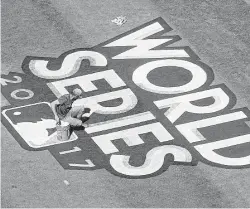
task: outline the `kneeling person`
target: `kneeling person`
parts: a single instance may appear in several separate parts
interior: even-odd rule
[[[85,123],[84,125],[83,123],[87,121],[89,118],[90,113],[90,109],[83,106],[76,106],[72,107],[73,102],[83,97],[81,96],[82,92],[83,91],[77,88],[73,90],[72,94],[66,94],[62,96],[57,100],[51,103],[51,107],[53,112],[55,116],[55,119],[58,124],[60,120],[61,120],[70,124],[70,126],[76,127],[80,127],[81,126],[86,127]]]

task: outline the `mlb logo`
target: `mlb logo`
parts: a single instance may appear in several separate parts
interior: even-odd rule
[[[31,148],[37,149],[46,147],[58,144],[65,143],[76,140],[78,138],[76,134],[72,133],[69,140],[65,141],[59,141],[57,138],[56,126],[56,122],[54,119],[54,115],[50,106],[50,103],[44,102],[40,102],[42,103],[38,103],[2,110],[2,114],[8,122],[10,126],[14,129],[26,144]]]

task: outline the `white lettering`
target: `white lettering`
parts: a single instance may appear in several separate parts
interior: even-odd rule
[[[134,71],[133,76],[132,78],[134,83],[141,88],[147,91],[160,94],[176,94],[191,91],[200,87],[207,81],[207,75],[205,71],[199,66],[195,64],[188,61],[183,60],[171,59],[167,59],[163,60],[160,60],[149,62],[139,67]],[[148,74],[153,70],[160,67],[167,67],[169,66],[174,66],[185,69],[191,72],[192,76],[192,80],[188,83],[184,85],[176,87],[162,87],[151,83],[147,78]]]
[[[170,107],[165,114],[166,117],[173,123],[182,115],[186,112],[202,114],[216,112],[225,108],[229,103],[229,98],[227,94],[220,88],[214,88],[216,89],[205,90],[205,91],[188,94],[187,95],[170,98],[157,101],[154,101],[155,105],[160,109],[162,109]],[[208,98],[211,97],[215,99],[214,103],[206,106],[199,106],[191,104],[192,101],[200,100],[201,99]]]
[[[242,119],[247,118],[247,117],[244,112],[240,111],[238,112],[236,112],[218,116],[205,119],[187,123],[185,124],[177,125],[176,127],[187,140],[191,143],[192,143],[205,140],[207,139],[197,130],[200,128],[208,127],[211,126],[228,122]]]
[[[96,144],[100,147],[102,151],[106,154],[114,153],[119,151],[114,145],[111,141],[118,139],[123,139],[128,146],[132,146],[139,145],[144,143],[139,134],[149,133],[152,132],[157,139],[161,142],[169,141],[173,139],[173,138],[169,132],[163,127],[161,123],[157,122],[157,123],[150,124],[137,127],[124,130],[103,135],[92,137],[92,138]]]
[[[121,118],[116,119],[98,123],[94,124],[90,124],[85,130],[87,133],[93,133],[102,131],[116,128],[134,124],[155,119],[151,112],[143,112],[145,113],[141,113],[133,115],[128,116]]]
[[[134,108],[138,102],[137,98],[133,92],[129,89],[122,89],[124,90],[120,90],[102,94],[86,98],[76,100],[73,104],[73,106],[81,106],[90,107],[93,112],[100,114],[118,114],[126,112]],[[121,98],[123,103],[119,105],[114,107],[105,107],[97,103],[113,100]]]
[[[121,38],[104,46],[105,47],[128,46],[137,46],[113,57],[111,58],[114,59],[133,59],[154,58],[158,58],[181,57],[189,57],[189,56],[185,50],[186,49],[170,49],[170,48],[166,50],[149,50],[156,47],[169,42],[172,41],[176,37],[170,37],[159,39],[144,39],[154,34],[163,30],[165,29],[159,24],[161,23],[156,22],[139,30]]]
[[[243,166],[250,165],[250,155],[243,157],[239,157],[231,158],[222,156],[216,153],[215,152],[214,150],[225,148],[233,146],[250,142],[250,134],[246,134],[248,135],[239,136],[232,138],[224,140],[217,141],[200,145],[195,146],[195,148],[203,157],[211,162],[217,163],[222,165],[233,166]]]
[[[149,151],[146,156],[146,159],[143,165],[138,167],[132,166],[129,163],[130,156],[112,154],[110,160],[110,164],[113,168],[113,169],[122,174],[129,176],[143,176],[155,173],[156,172],[164,165],[164,159],[167,154],[172,154],[174,157],[174,161],[177,162],[191,162],[192,160],[192,156],[189,151],[184,148],[178,146],[172,145],[162,145],[164,146],[156,147],[154,148]]]
[[[104,79],[109,83],[112,88],[117,88],[122,86],[126,86],[126,85],[120,77],[116,74],[114,70],[107,70],[105,71],[99,72],[86,75],[58,81],[52,82],[47,84],[49,87],[58,98],[63,95],[69,93],[65,87],[74,85],[78,84],[82,89],[83,91],[87,92],[97,90],[97,88],[93,83],[92,81],[103,79]]]
[[[78,51],[67,55],[64,59],[62,63],[61,68],[57,70],[50,70],[46,67],[49,61],[40,59],[38,60],[31,60],[29,64],[29,67],[32,73],[37,76],[41,78],[50,79],[60,79],[68,77],[73,75],[79,70],[82,60],[85,59],[89,60],[91,66],[105,66],[107,65],[107,61],[105,57],[101,54],[97,52],[91,51]]]

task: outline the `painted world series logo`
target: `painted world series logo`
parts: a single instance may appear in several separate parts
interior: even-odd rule
[[[81,48],[70,50],[62,54],[58,58],[26,56],[22,64],[24,74],[11,72],[7,75],[1,74],[2,93],[11,105],[2,108],[2,122],[23,149],[37,151],[48,150],[64,169],[90,170],[105,169],[112,174],[126,178],[146,178],[158,175],[167,170],[169,166],[195,166],[199,162],[218,167],[234,169],[250,168],[250,128],[246,123],[250,117],[250,111],[246,108],[235,109],[236,97],[232,91],[224,84],[213,85],[214,75],[212,69],[200,59],[196,53],[188,46],[182,46],[182,38],[177,35],[169,35],[175,31],[161,18],[156,19],[89,49]],[[84,130],[74,130],[68,141],[58,141],[56,134],[56,124],[50,103],[61,96],[70,92],[78,86],[84,93],[84,97],[76,101],[73,105],[83,105],[95,110],[88,122],[89,126]]]

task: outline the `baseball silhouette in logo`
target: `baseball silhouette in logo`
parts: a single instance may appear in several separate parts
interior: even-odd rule
[[[44,102],[42,103],[37,103],[35,104],[8,109],[3,112],[3,114],[17,132],[28,145],[33,148],[39,148],[48,146],[60,143],[63,141],[58,141],[57,138],[56,125],[56,121],[54,120],[53,113],[50,107],[49,103]],[[78,137],[73,133],[69,141],[75,140]]]

